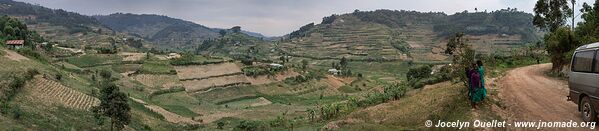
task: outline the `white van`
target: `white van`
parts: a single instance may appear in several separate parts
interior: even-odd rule
[[[570,100],[578,105],[578,109],[581,113],[582,117],[584,121],[598,121],[597,116],[599,104],[599,54],[597,50],[599,50],[599,42],[595,43],[584,45],[577,48],[573,55],[571,63],[571,70],[569,74],[569,78],[568,83],[570,89],[569,94],[569,100]]]

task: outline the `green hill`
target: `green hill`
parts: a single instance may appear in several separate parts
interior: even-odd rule
[[[322,59],[337,59],[344,57],[356,60],[377,61],[410,60],[443,60],[447,58],[442,52],[448,37],[459,32],[465,33],[471,44],[482,53],[494,53],[508,51],[513,48],[538,39],[537,32],[531,22],[533,15],[512,9],[505,9],[491,12],[464,12],[448,15],[443,13],[389,10],[361,11],[340,15],[334,15],[323,18],[321,24],[309,24],[287,35],[288,39],[281,45],[281,50],[291,55]]]

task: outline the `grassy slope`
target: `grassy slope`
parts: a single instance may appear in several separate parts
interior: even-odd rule
[[[467,90],[461,86],[447,82],[442,83],[427,87],[421,90],[414,91],[406,97],[399,100],[374,106],[358,111],[354,112],[348,116],[342,119],[351,123],[349,124],[339,124],[342,130],[363,130],[367,129],[386,130],[409,129],[426,129],[423,124],[427,120],[431,120],[454,121],[458,120],[463,121],[473,121],[474,119],[487,120],[501,119],[491,111],[490,106],[495,103],[490,99],[485,100],[479,110],[472,111],[469,102],[463,93]],[[493,92],[489,94],[495,95]]]

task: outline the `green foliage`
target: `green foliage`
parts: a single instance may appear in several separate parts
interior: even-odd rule
[[[475,57],[475,51],[469,47],[471,46],[465,43],[468,41],[463,38],[464,34],[462,33],[457,33],[455,36],[451,37],[448,43],[446,48],[445,53],[451,55],[452,59],[452,64],[448,67],[451,68],[451,72],[450,77],[460,81],[466,86],[468,81],[466,80],[468,80],[464,71],[474,63]]]
[[[318,79],[324,78],[324,74],[321,72],[313,71],[311,71],[306,74],[300,75],[293,77],[286,78],[284,81],[286,84],[295,85],[301,83],[306,82],[313,79],[320,80]]]
[[[309,36],[310,32],[311,34],[310,30],[315,26],[314,23],[310,23],[308,24],[303,26],[299,28],[299,30],[291,32],[289,35],[289,38],[294,38],[305,37]]]
[[[156,61],[146,60],[142,65],[136,72],[136,73],[143,74],[162,74],[173,75],[177,74],[176,70],[166,61]]]
[[[322,24],[330,24],[334,22],[338,16],[339,15],[334,14],[333,15],[325,17],[323,19],[321,23]]]
[[[62,74],[61,73],[57,73],[55,76],[55,78],[59,81],[63,80],[62,79]]]
[[[351,112],[356,109],[360,107],[366,107],[386,102],[392,100],[398,100],[401,96],[405,95],[408,86],[400,84],[392,84],[384,87],[384,92],[377,92],[367,95],[364,99],[350,98],[347,103],[338,103],[326,104],[321,106],[314,109],[308,109],[307,111],[310,119],[315,119],[317,115],[321,120],[330,120]]]
[[[151,93],[150,94],[148,97],[151,98],[155,96],[165,94],[178,92],[185,91],[185,88],[183,87],[171,87],[173,88],[166,89],[155,91]]]
[[[97,106],[94,106],[92,110],[95,114],[99,114],[103,116],[108,117],[111,121],[111,128],[115,128],[119,130],[123,129],[124,125],[128,125],[131,120],[130,109],[128,102],[128,96],[124,93],[119,91],[119,87],[114,84],[110,83],[102,84],[101,93],[99,98],[101,103]]]
[[[0,1],[0,4],[5,5],[11,5],[1,11],[0,9],[0,13],[13,16],[35,16],[35,20],[38,22],[47,22],[53,25],[63,26],[69,29],[71,31],[68,33],[86,32],[91,30],[90,28],[82,25],[98,24],[94,18],[88,16],[82,15],[76,13],[70,12],[60,9],[52,9],[40,6],[30,4],[22,2],[10,1]]]
[[[566,56],[572,53],[568,53],[573,50],[579,45],[574,34],[569,28],[565,27],[561,27],[556,30],[556,31],[546,35],[545,38],[546,48],[547,52],[550,54],[550,59],[553,64],[552,70],[555,71],[561,71],[562,67],[567,64],[570,58]]]
[[[234,131],[255,131],[264,130],[266,127],[265,128],[261,121],[256,121],[244,120],[239,123],[239,124],[235,126]]]
[[[104,54],[116,54],[117,52],[118,51],[114,48],[99,47],[101,48],[97,48],[95,49],[99,52],[97,53]]]
[[[34,76],[40,73],[39,72],[37,69],[28,69],[25,74],[25,78],[26,80],[30,80],[33,79]]]
[[[407,80],[409,81],[413,80],[417,80],[428,77],[430,76],[432,71],[431,66],[427,65],[422,65],[418,66],[414,66],[409,68],[407,73],[406,74]]]
[[[28,30],[27,26],[23,23],[21,22],[17,19],[11,18],[5,15],[4,16],[0,16],[0,37],[3,45],[4,40],[25,40],[25,45],[31,47],[33,47],[33,41],[37,42],[41,42],[44,41],[42,37],[37,34],[36,32]]]
[[[107,80],[111,78],[112,76],[112,72],[108,70],[101,70],[100,69],[99,74],[103,79]]]
[[[23,113],[18,105],[12,108],[12,118],[15,119],[20,119]]]
[[[549,29],[550,32],[555,32],[560,27],[564,25],[568,17],[572,17],[572,10],[568,5],[568,0],[538,0],[536,4],[535,3],[534,11],[535,15],[532,21],[534,25],[542,29]]]
[[[223,126],[225,126],[225,123],[223,121],[219,121],[217,124],[217,128],[219,129],[223,129]]]
[[[392,46],[403,53],[409,53],[410,49],[410,47],[406,41],[393,41],[391,44]]]
[[[126,44],[133,47],[138,48],[142,48],[143,46],[142,39],[127,38],[126,40]]]
[[[581,17],[584,21],[580,22],[577,27],[576,30],[576,34],[579,39],[580,43],[585,44],[586,44],[599,41],[599,1],[595,0],[594,4],[593,6],[589,5],[585,2],[583,5],[583,9],[581,9],[582,13]]]
[[[20,54],[22,54],[31,58],[33,58],[42,62],[47,62],[46,58],[42,56],[42,55],[35,51],[30,48],[21,48],[17,50]]]
[[[234,32],[232,33],[240,33],[241,31],[241,27],[239,26],[235,26],[230,29]]]

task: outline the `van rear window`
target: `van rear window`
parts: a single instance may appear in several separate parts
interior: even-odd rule
[[[584,52],[580,52],[576,53],[574,58],[572,67],[572,71],[579,72],[592,72],[593,58],[594,54],[595,56],[595,51],[582,51]]]
[[[595,73],[599,73],[599,53],[596,53],[595,60],[595,67],[594,71]]]

